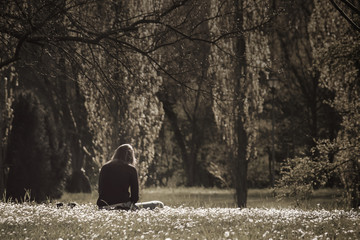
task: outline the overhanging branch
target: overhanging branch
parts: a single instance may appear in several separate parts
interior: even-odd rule
[[[356,31],[360,32],[360,26],[357,25],[340,7],[334,0],[330,0],[331,3],[334,7],[350,24]],[[350,3],[346,1],[341,1],[344,2],[349,6],[349,4],[351,5]],[[357,11],[359,11],[358,9]]]

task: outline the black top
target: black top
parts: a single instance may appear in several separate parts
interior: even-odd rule
[[[139,191],[137,171],[135,167],[119,162],[115,162],[111,161],[103,166],[100,171],[98,191],[99,193],[99,197],[96,204],[100,207],[120,203],[129,202],[136,203],[139,199]],[[129,190],[129,186],[131,191],[131,196]]]

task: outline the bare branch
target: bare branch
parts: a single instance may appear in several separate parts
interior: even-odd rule
[[[330,1],[336,10],[347,20],[356,31],[360,32],[360,26],[359,26],[351,19],[350,18],[339,6],[334,0],[330,0]]]
[[[347,0],[340,0],[345,4],[353,11],[357,14],[360,15],[360,9],[359,9],[354,5]]]

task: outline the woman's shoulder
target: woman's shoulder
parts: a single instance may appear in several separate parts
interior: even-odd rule
[[[123,165],[125,168],[132,169],[130,170],[136,171],[136,169],[134,165],[128,164],[123,163]]]
[[[105,163],[101,168],[102,171],[113,168],[114,166],[115,168],[115,165],[113,161],[109,161]]]
[[[112,165],[112,161],[109,161],[105,163],[102,167],[102,168],[106,168]]]
[[[110,161],[106,163],[102,166],[102,169],[112,168],[117,167],[130,169],[136,171],[136,170],[135,166],[118,161]]]

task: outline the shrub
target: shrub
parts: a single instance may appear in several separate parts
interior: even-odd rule
[[[57,198],[61,197],[61,192],[67,164],[68,160],[64,143],[61,139],[61,132],[57,128],[51,113],[45,107],[41,105],[37,97],[30,92],[24,92],[19,94],[14,103],[14,117],[7,150],[6,163],[10,168],[8,176],[6,189],[7,199],[12,199],[20,201],[28,190],[32,200],[41,201],[45,201],[48,197],[53,198]]]

